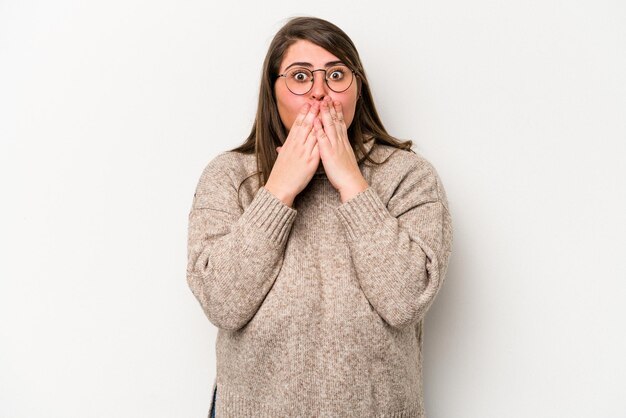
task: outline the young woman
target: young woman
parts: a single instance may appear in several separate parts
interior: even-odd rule
[[[422,386],[422,342],[424,317],[444,282],[452,244],[452,226],[446,193],[435,168],[422,156],[411,150],[412,141],[401,142],[387,133],[377,113],[362,62],[352,41],[341,29],[326,20],[299,16],[288,21],[275,35],[264,62],[256,119],[247,140],[240,147],[220,153],[207,164],[198,181],[189,216],[187,282],[210,322],[218,328],[216,347],[217,368],[210,413],[218,417],[295,417],[300,416],[421,417],[425,415]]]

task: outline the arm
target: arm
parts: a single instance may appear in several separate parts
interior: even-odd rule
[[[388,203],[384,204],[378,192],[371,186],[335,209],[344,229],[359,282],[366,297],[381,317],[392,327],[402,328],[421,320],[430,306],[443,283],[445,277],[452,245],[452,225],[445,192],[434,168],[424,161],[412,166],[396,186]]]
[[[187,282],[207,317],[215,326],[225,329],[236,330],[246,325],[257,311],[282,267],[284,250],[297,210],[289,207],[263,187],[259,188],[250,204],[244,210],[239,206],[236,186],[224,169],[218,167],[218,161],[228,156],[220,155],[206,167],[197,186],[189,216]]]

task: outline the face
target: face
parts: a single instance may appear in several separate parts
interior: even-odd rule
[[[313,86],[309,92],[303,95],[295,95],[287,88],[284,77],[278,78],[274,85],[274,90],[278,109],[283,125],[289,131],[301,108],[306,103],[312,104],[316,101],[320,101],[328,96],[333,100],[341,102],[346,128],[350,126],[354,117],[358,93],[358,84],[356,76],[347,90],[340,93],[336,93],[328,87],[324,79],[324,73],[320,71],[314,73],[314,81]],[[311,66],[302,66],[311,70],[326,69],[326,63],[339,60],[336,56],[321,47],[306,40],[298,40],[288,48],[283,57],[279,70],[279,74],[284,74],[286,68],[295,62],[303,62],[311,64]]]

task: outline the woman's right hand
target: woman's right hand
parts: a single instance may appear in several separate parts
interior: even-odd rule
[[[319,102],[315,101],[311,107],[307,104],[303,105],[289,132],[287,137],[280,150],[269,177],[264,187],[287,205],[291,207],[295,198],[307,185],[316,171],[320,162],[319,152],[317,142],[313,128],[313,123],[319,111]]]

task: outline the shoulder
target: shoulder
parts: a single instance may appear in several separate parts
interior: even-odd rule
[[[400,149],[386,144],[377,144],[377,148],[373,154],[374,160],[384,162],[371,168],[372,172],[371,176],[373,182],[381,185],[389,194],[400,193],[406,193],[411,194],[413,198],[426,201],[440,201],[447,209],[448,203],[447,196],[440,176],[437,170],[430,160],[417,151]]]
[[[231,151],[223,151],[211,158],[203,169],[196,186],[192,205],[193,209],[209,208],[215,210],[236,214],[242,211],[240,187],[246,178],[250,178],[256,171],[255,156]]]
[[[376,149],[373,154],[379,157],[383,157],[386,162],[389,162],[388,167],[393,168],[396,173],[418,169],[424,170],[437,173],[432,163],[424,156],[418,152],[412,149],[408,150],[401,149],[385,144],[377,144]]]
[[[197,188],[196,193],[210,192],[215,186],[227,186],[231,185],[236,189],[242,181],[256,171],[256,163],[255,156],[231,151],[222,151],[208,161],[201,173]]]

